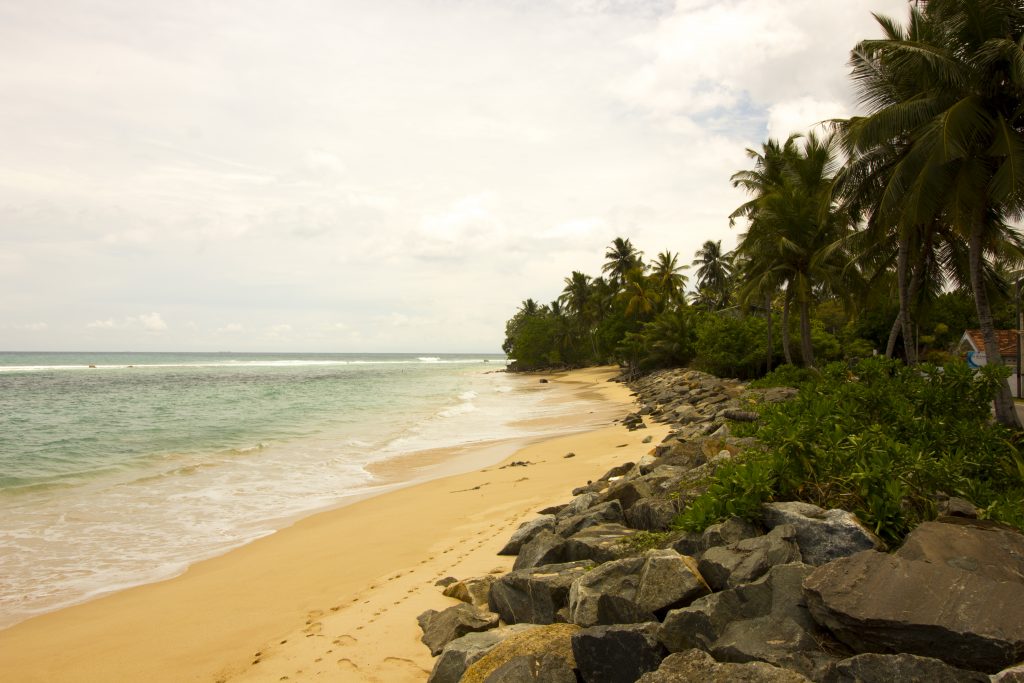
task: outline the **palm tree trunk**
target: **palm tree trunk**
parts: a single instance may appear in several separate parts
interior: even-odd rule
[[[811,332],[809,310],[809,298],[805,295],[800,298],[799,304],[800,320],[801,342],[801,353],[804,366],[810,368],[814,366],[813,348],[811,342]]]
[[[899,241],[897,264],[897,277],[899,305],[899,315],[904,345],[906,362],[913,365],[917,362],[915,345],[911,327],[910,310],[910,294],[908,285],[909,237],[901,233]],[[917,277],[916,271],[913,276]]]
[[[781,338],[784,356],[786,363],[792,365],[793,362],[790,345],[789,327],[790,299],[789,285],[788,284],[783,298],[783,307],[781,325]]]
[[[772,324],[773,326],[771,303],[771,295],[766,293],[765,299],[767,322],[767,349],[766,368],[769,373],[772,371],[773,350],[773,335]]]
[[[885,357],[889,359],[893,357],[895,350],[896,342],[899,338],[899,334],[902,329],[902,322],[900,314],[898,313],[891,328],[885,352]]]
[[[987,364],[1003,365],[1002,358],[999,351],[992,314],[982,276],[983,254],[983,231],[984,227],[981,217],[977,216],[972,227],[969,242],[969,261],[971,285],[973,290],[980,327],[984,341]],[[995,398],[995,415],[998,422],[1005,426],[1020,430],[1021,426],[1009,386],[1006,382],[1001,382],[999,391]]]

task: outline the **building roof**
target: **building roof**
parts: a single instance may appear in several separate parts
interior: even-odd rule
[[[1016,359],[1017,355],[1017,332],[1014,330],[997,330],[996,334],[999,347],[999,351],[1004,360],[1009,359]],[[983,351],[985,347],[983,338],[980,330],[966,330],[964,334],[969,337],[972,344],[976,350]]]

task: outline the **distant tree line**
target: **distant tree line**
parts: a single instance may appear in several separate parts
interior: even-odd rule
[[[1024,213],[1024,7],[1019,0],[920,0],[911,6],[906,24],[878,15],[883,38],[860,41],[850,53],[851,77],[864,114],[829,122],[823,134],[793,135],[748,151],[752,167],[735,172],[730,181],[750,196],[729,218],[746,225],[733,252],[722,252],[721,241],[706,241],[688,266],[667,249],[648,262],[628,238],[616,238],[608,248],[600,276],[572,271],[559,298],[545,305],[527,299],[506,326],[505,350],[522,369],[618,362],[635,371],[690,363],[718,374],[756,378],[782,362],[813,367],[824,361],[880,353],[910,362],[944,359],[965,328],[981,328],[989,363],[1002,363],[994,330],[1013,325],[1012,283],[1024,260],[1024,242],[1016,225]],[[1004,424],[1018,424],[1008,387],[996,398],[996,417]],[[687,268],[694,267],[692,289],[688,290]]]

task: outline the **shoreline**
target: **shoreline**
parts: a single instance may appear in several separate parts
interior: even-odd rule
[[[193,566],[175,579],[133,588],[27,620],[0,632],[0,669],[19,681],[147,680],[294,680],[319,674],[353,680],[424,681],[433,661],[420,639],[414,616],[425,610],[454,604],[432,583],[449,574],[462,578],[509,569],[512,559],[495,555],[515,525],[542,505],[567,501],[570,487],[624,460],[623,445],[632,458],[645,435],[659,436],[660,427],[631,434],[624,427],[584,425],[586,412],[551,419],[583,430],[563,436],[540,436],[518,444],[486,445],[507,450],[490,458],[531,462],[526,467],[481,466],[480,450],[470,447],[439,452],[429,480],[420,479],[303,519],[273,534]],[[605,382],[615,371],[591,369],[551,376],[553,382],[570,389],[569,396],[600,394],[612,413],[624,414],[633,403],[628,387]],[[474,470],[454,475],[449,468],[468,465],[476,457]]]

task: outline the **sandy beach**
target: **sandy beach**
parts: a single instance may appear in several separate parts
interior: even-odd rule
[[[303,519],[288,528],[216,558],[195,564],[178,578],[119,592],[84,604],[37,617],[0,632],[0,676],[7,681],[238,681],[325,680],[401,682],[425,680],[434,661],[420,639],[415,617],[428,608],[441,609],[456,602],[443,596],[434,582],[446,576],[462,578],[510,570],[513,558],[495,555],[516,527],[543,507],[570,499],[570,490],[625,460],[634,460],[651,448],[641,442],[650,435],[656,444],[668,429],[660,425],[632,433],[610,420],[626,413],[633,403],[627,387],[606,381],[615,371],[605,368],[549,376],[564,398],[600,395],[607,403],[606,426],[579,432],[579,426],[594,423],[595,414],[581,413],[559,418],[573,433],[524,444],[500,462],[461,474],[442,476],[513,450],[507,443],[449,453],[432,452],[429,475],[440,477]],[[526,461],[528,466],[506,466],[513,461]]]

